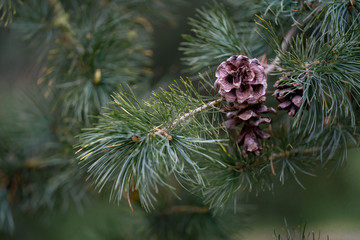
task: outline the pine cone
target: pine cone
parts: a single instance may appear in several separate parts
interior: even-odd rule
[[[266,139],[271,136],[259,129],[260,123],[270,123],[272,119],[259,116],[263,113],[277,113],[274,109],[263,105],[266,99],[265,95],[267,86],[267,77],[262,66],[257,59],[249,59],[248,57],[240,55],[235,55],[220,64],[215,74],[217,78],[214,84],[216,91],[225,98],[226,103],[222,107],[222,111],[227,112],[226,116],[231,119],[226,121],[222,124],[227,128],[230,129],[243,123],[243,126],[240,134],[236,142],[242,147],[243,156],[247,157],[249,152],[259,155],[262,149],[258,139]]]
[[[215,75],[217,78],[214,85],[219,94],[224,97],[227,102],[231,103],[246,104],[250,105],[259,103],[259,101],[265,101],[266,98],[260,98],[265,94],[267,86],[267,78],[263,68],[257,59],[249,59],[248,57],[241,55],[235,55],[220,64],[216,71]]]
[[[283,77],[274,84],[275,90],[274,94],[276,98],[280,103],[278,106],[279,111],[280,110],[287,110],[289,116],[294,116],[301,106],[302,105],[303,97],[302,99],[303,93],[303,86],[302,84],[297,82],[288,81],[286,81],[290,79],[288,77],[284,75]]]

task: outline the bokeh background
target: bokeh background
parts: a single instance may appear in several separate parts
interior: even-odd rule
[[[289,181],[284,185],[278,184],[273,192],[266,192],[257,196],[253,193],[249,194],[244,203],[249,207],[250,220],[247,228],[239,230],[239,239],[272,239],[273,230],[283,231],[285,218],[290,227],[307,222],[308,230],[320,231],[324,240],[327,235],[332,239],[355,240],[360,239],[360,150],[352,149],[346,165],[333,172],[327,168],[322,172],[318,172],[316,177],[302,176],[301,180],[306,189],[301,188],[295,181]],[[63,213],[36,215],[31,213],[24,215],[14,216],[17,220],[17,230],[12,239],[31,240],[51,239],[56,240],[88,240],[119,239],[123,231],[122,225],[123,221],[134,222],[133,226],[134,232],[142,227],[140,219],[144,213],[139,209],[135,209],[132,214],[127,205],[118,205],[109,203],[106,197],[100,197],[87,206],[80,213],[73,208],[69,211]],[[16,113],[19,98],[33,82],[37,73],[34,67],[34,50],[21,41],[21,37],[15,32],[11,32],[6,29],[0,28],[0,124],[7,124],[12,115]],[[154,60],[153,67],[154,75],[149,86],[148,92],[159,87],[166,87],[170,81],[186,74],[180,60],[182,56],[178,48],[182,39],[181,34],[188,33],[190,28],[187,24],[187,19],[195,14],[195,9],[204,5],[207,1],[195,1],[190,4],[184,4],[179,7],[173,23],[166,22],[157,24],[154,30]],[[125,220],[123,216],[128,216]]]

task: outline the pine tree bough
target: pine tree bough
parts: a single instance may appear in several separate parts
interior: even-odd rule
[[[76,205],[81,211],[90,185],[83,180],[88,179],[96,190],[108,192],[110,199],[119,202],[124,198],[143,207],[146,211],[155,210],[135,222],[127,220],[121,236],[127,239],[226,239],[239,234],[239,227],[223,225],[239,223],[240,216],[233,220],[213,215],[218,209],[230,210],[227,202],[237,203],[247,190],[257,194],[267,189],[272,190],[276,179],[283,183],[289,175],[301,185],[297,174],[312,175],[317,168],[324,168],[330,162],[342,166],[348,158],[348,149],[359,146],[360,127],[360,0],[299,0],[241,1],[226,0],[198,10],[197,14],[190,22],[192,34],[186,34],[180,48],[184,52],[185,62],[191,72],[219,66],[216,72],[215,88],[221,96],[214,96],[213,88],[214,76],[200,76],[197,88],[191,79],[181,79],[168,87],[154,92],[149,99],[139,100],[137,96],[144,96],[144,84],[148,85],[147,77],[151,75],[150,65],[155,36],[149,35],[160,27],[154,20],[163,12],[169,17],[175,0],[140,1],[36,0],[0,0],[0,28],[11,24],[16,13],[16,20],[9,30],[18,32],[13,36],[21,36],[34,55],[37,67],[46,66],[38,84],[43,86],[24,99],[18,99],[1,109],[0,140],[0,231],[13,232],[15,227],[12,211],[19,215],[20,211],[35,213],[46,206],[46,211],[57,208],[65,209]],[[274,97],[269,106],[287,111],[289,116],[281,116],[267,128],[261,129],[259,124],[270,123],[272,119],[264,117],[264,113],[275,113],[275,109],[265,106],[265,99]],[[274,71],[279,75],[272,91],[267,91],[267,75]],[[273,56],[272,62],[266,63],[245,56]],[[265,31],[257,31],[253,15],[264,13],[257,25]],[[72,148],[75,144],[79,149],[75,154],[82,168],[76,168]],[[235,136],[234,144],[229,144],[229,134],[224,134],[224,127]],[[143,228],[149,235],[138,229],[139,237],[128,223]],[[302,229],[298,239],[307,239]],[[164,192],[170,192],[182,199],[171,197]],[[120,86],[127,83],[131,84],[128,90]],[[195,199],[187,195],[188,191],[200,199]],[[167,59],[158,59],[152,67]],[[77,145],[74,138],[81,131]],[[13,94],[6,92],[5,100]],[[225,114],[228,119],[220,125]],[[159,79],[156,85],[166,84]],[[294,239],[289,232],[286,239]],[[114,101],[109,104],[113,93]]]
[[[270,123],[272,119],[263,117],[259,114],[270,113],[277,113],[273,108],[269,108],[263,104],[266,100],[265,94],[267,87],[267,77],[263,67],[257,59],[251,59],[242,55],[235,55],[220,64],[215,73],[217,79],[214,84],[215,89],[225,99],[225,103],[222,109],[227,112],[226,116],[231,119],[223,123],[227,129],[231,129],[243,123],[241,132],[238,137],[237,144],[241,145],[243,155],[247,158],[249,151],[259,156],[262,149],[258,139],[269,139],[270,135],[262,131],[258,126],[263,123]]]
[[[206,110],[219,104],[225,99],[222,98],[220,98],[205,104],[193,110],[174,120],[172,124],[169,127],[160,129],[156,127],[153,128],[154,131],[153,136],[158,135],[162,135],[168,138],[169,142],[170,141],[172,140],[172,136],[168,134],[168,131],[174,128],[176,125],[185,120],[191,116],[193,116],[200,112],[204,110]],[[137,136],[132,136],[135,137]]]
[[[183,121],[189,117],[194,115],[202,111],[210,108],[217,105],[223,101],[223,98],[220,98],[218,99],[205,104],[200,107],[193,110],[188,113],[187,113],[174,121],[167,129],[169,130],[175,127],[179,122]]]
[[[266,163],[270,161],[271,168],[273,175],[276,175],[273,165],[273,162],[279,159],[287,158],[292,154],[296,154],[300,153],[304,155],[313,155],[317,154],[323,150],[321,147],[311,147],[313,148],[305,149],[294,149],[290,151],[288,150],[278,153],[272,153],[269,157],[265,159],[260,161],[256,161],[250,164],[245,166],[240,164],[241,163],[237,163],[236,166],[228,166],[228,170],[242,171],[246,168],[250,168],[258,166]]]
[[[286,34],[283,41],[281,45],[281,49],[284,51],[285,51],[288,45],[291,38],[295,35],[297,31],[297,27],[295,26],[293,26]],[[279,56],[276,56],[276,57],[272,63],[266,67],[265,72],[265,74],[268,74],[273,71],[277,68],[280,60]]]
[[[68,20],[68,16],[64,9],[64,8],[61,2],[57,0],[49,0],[49,5],[54,9],[55,17],[54,15],[53,25],[61,29],[63,38],[67,41],[69,46],[71,47],[75,47],[79,53],[84,53],[85,49],[76,37],[74,32],[70,25],[69,21]]]

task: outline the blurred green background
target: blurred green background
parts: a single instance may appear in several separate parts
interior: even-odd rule
[[[351,150],[347,164],[334,173],[330,175],[328,169],[318,173],[316,177],[302,176],[301,179],[306,189],[302,189],[295,181],[289,181],[283,186],[279,184],[273,193],[267,192],[256,196],[250,193],[245,203],[251,206],[250,214],[251,220],[248,229],[239,231],[239,239],[272,239],[273,229],[281,230],[284,226],[284,217],[290,226],[306,222],[309,230],[321,231],[323,238],[329,235],[331,239],[360,239],[360,150]],[[17,230],[13,238],[25,240],[40,240],[44,239],[64,240],[81,240],[120,239],[124,231],[137,231],[147,224],[142,219],[144,212],[136,208],[132,214],[127,205],[117,205],[109,203],[105,198],[100,197],[84,209],[83,213],[79,214],[75,209],[65,213],[49,214],[45,212],[39,216],[31,213],[15,217],[17,221]],[[4,124],[5,119],[10,119],[16,107],[16,100],[34,79],[36,73],[33,68],[34,60],[32,50],[19,40],[19,36],[4,29],[0,29],[0,124]],[[155,42],[154,55],[154,75],[151,85],[155,88],[159,86],[165,86],[172,80],[182,75],[181,54],[178,49],[182,33],[188,33],[187,17],[195,15],[195,9],[203,5],[206,1],[196,1],[190,5],[184,5],[176,19],[176,24],[168,25],[168,23],[160,24],[155,28],[154,38]],[[123,229],[122,221],[133,222],[133,229]]]

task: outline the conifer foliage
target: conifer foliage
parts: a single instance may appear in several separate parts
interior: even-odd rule
[[[17,133],[2,127],[0,135],[0,229],[5,232],[14,232],[16,223],[11,211],[36,211],[40,209],[66,209],[74,203],[80,210],[95,189],[116,202],[127,201],[131,209],[139,205],[147,212],[150,239],[184,239],[173,229],[156,229],[154,222],[166,223],[166,219],[180,218],[184,228],[189,228],[190,238],[222,239],[232,236],[234,229],[209,236],[200,226],[221,229],[224,218],[221,212],[225,212],[247,192],[271,190],[275,181],[285,182],[291,176],[301,185],[298,174],[313,175],[317,169],[346,163],[348,149],[359,146],[360,88],[360,0],[262,0],[224,1],[203,7],[189,22],[191,33],[184,35],[180,47],[189,77],[180,78],[164,89],[156,89],[144,100],[140,93],[143,87],[150,87],[153,39],[153,25],[160,21],[169,21],[170,4],[165,1],[148,1],[30,0],[26,1],[0,0],[0,26],[21,34],[31,47],[37,49],[38,86],[22,100],[26,107],[10,118],[23,119],[33,119],[36,124],[13,126]],[[176,197],[188,196],[180,204]],[[159,16],[159,8],[166,14]],[[193,220],[189,226],[186,218]]]

